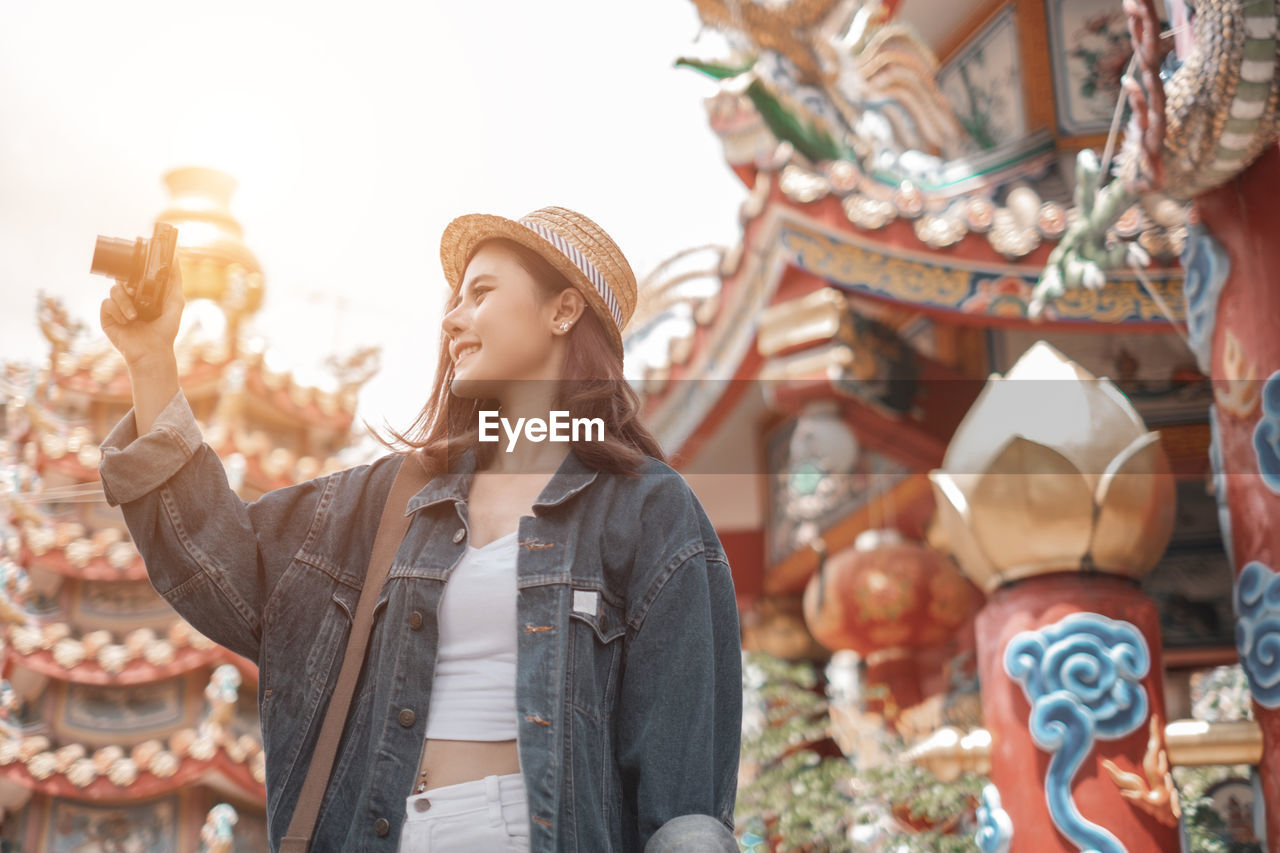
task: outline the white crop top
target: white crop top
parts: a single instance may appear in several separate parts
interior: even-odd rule
[[[469,545],[447,581],[439,609],[439,646],[429,705],[425,737],[466,740],[507,740],[517,738],[517,712],[515,704],[516,670],[516,562],[518,542],[518,529],[479,548]]]

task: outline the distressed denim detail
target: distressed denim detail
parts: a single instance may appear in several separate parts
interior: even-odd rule
[[[527,793],[531,853],[642,853],[652,838],[661,845],[679,829],[706,834],[707,823],[675,818],[699,815],[732,831],[741,731],[741,650],[736,598],[726,555],[700,503],[679,473],[650,457],[635,476],[596,471],[570,451],[519,525],[517,557],[517,744]],[[383,505],[403,456],[392,452],[362,465],[272,491],[246,503],[230,488],[222,461],[203,439],[183,393],[177,393],[144,436],[137,436],[131,409],[106,438],[99,470],[110,501],[120,507],[156,590],[200,632],[259,665],[258,697],[266,767],[268,844],[277,850],[297,802],[341,664]],[[453,541],[458,528],[469,532],[467,498],[476,458],[468,450],[450,472],[434,478],[406,506],[410,525],[377,598],[367,655],[313,835],[311,853],[396,851],[421,753],[439,638],[436,614],[447,582],[470,540]],[[403,708],[415,712],[411,727],[399,723]],[[377,836],[378,820],[386,820],[392,831]],[[422,616],[418,629],[409,627],[414,612]]]

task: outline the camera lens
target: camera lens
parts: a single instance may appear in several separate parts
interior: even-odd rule
[[[146,251],[146,239],[140,238],[134,241],[99,236],[96,241],[95,248],[91,264],[91,273],[106,275],[119,279],[130,279],[136,264],[139,270]]]

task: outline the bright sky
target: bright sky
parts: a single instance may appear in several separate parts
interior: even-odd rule
[[[702,106],[715,84],[672,63],[679,55],[725,56],[718,33],[700,33],[696,11],[687,0],[624,4],[607,0],[333,3],[229,0],[213,4],[64,2],[0,2],[0,362],[45,360],[48,348],[34,320],[38,290],[57,296],[100,337],[99,304],[111,281],[88,273],[95,237],[145,237],[169,198],[161,176],[171,168],[196,164],[223,169],[240,181],[231,205],[266,276],[266,299],[256,324],[292,365],[318,365],[327,354],[381,344],[383,369],[365,387],[356,416],[407,428],[430,391],[444,292],[438,253],[440,232],[454,215],[481,210],[515,218],[547,203],[568,206],[595,218],[618,241],[639,277],[681,248],[712,242],[732,245],[740,235],[736,212],[746,192],[726,164]]]

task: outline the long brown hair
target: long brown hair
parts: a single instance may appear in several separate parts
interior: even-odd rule
[[[588,306],[567,336],[566,357],[552,408],[571,412],[573,417],[600,418],[604,424],[603,441],[573,441],[570,446],[583,462],[595,468],[616,473],[635,474],[647,455],[666,462],[661,446],[639,419],[641,400],[624,376],[622,361],[615,352],[596,312]],[[499,443],[479,441],[478,411],[498,409],[497,399],[456,397],[449,390],[455,373],[447,335],[442,334],[434,382],[429,398],[412,425],[402,433],[386,425],[400,447],[383,438],[365,421],[376,442],[397,453],[421,448],[428,470],[434,474],[452,469],[453,463],[468,447],[476,450],[476,471],[488,467]],[[535,251],[506,238],[492,238],[477,244],[467,259],[467,265],[481,247],[495,243],[510,251],[537,284],[537,298],[542,305],[573,284]],[[456,289],[445,307],[446,314],[461,296]]]

